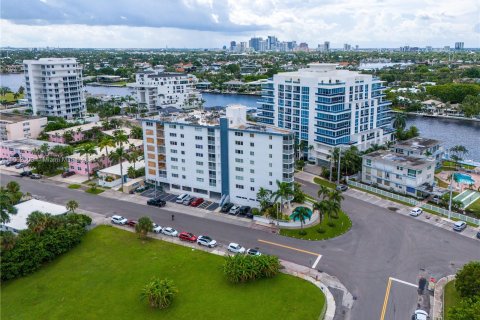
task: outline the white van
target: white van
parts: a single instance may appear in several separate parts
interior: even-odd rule
[[[179,195],[176,199],[176,203],[181,203],[179,204],[183,203],[184,200],[188,197],[190,196],[187,194],[183,194]]]

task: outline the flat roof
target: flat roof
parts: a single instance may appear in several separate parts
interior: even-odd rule
[[[401,165],[405,167],[414,168],[422,168],[430,164],[434,163],[434,161],[426,159],[408,156],[399,154],[391,151],[385,150],[379,150],[365,155],[365,157],[377,160],[394,163]]]
[[[14,215],[10,215],[10,222],[5,224],[8,227],[13,228],[17,230],[23,230],[28,228],[26,222],[28,217],[31,213],[35,211],[39,211],[44,213],[48,213],[52,215],[60,215],[69,212],[65,206],[55,204],[48,202],[35,199],[31,199],[20,203],[14,206],[18,212]]]
[[[135,167],[135,169],[140,169],[145,167],[145,160],[141,160],[136,162],[134,164],[127,161],[122,162],[123,170],[123,174],[126,175],[129,168],[131,167]],[[110,174],[119,176],[121,175],[120,164],[119,164],[99,170],[99,173]]]
[[[23,150],[32,150],[41,146],[46,143],[49,147],[60,146],[68,146],[65,144],[57,143],[41,140],[30,139],[26,138],[28,139],[24,139],[12,140],[2,141],[0,144],[3,148],[4,147]]]
[[[47,134],[52,135],[59,134],[57,135],[62,136],[65,132],[69,131],[73,131],[75,134],[80,127],[81,132],[90,130],[94,127],[102,127],[102,126],[101,122],[91,122],[93,123],[89,123],[71,127],[63,129],[56,130],[47,132]]]
[[[0,116],[0,120],[5,121],[17,122],[30,120],[35,119],[39,119],[43,118],[47,119],[47,117],[35,116],[31,115],[27,115],[12,113],[1,113]]]
[[[414,150],[422,150],[439,145],[441,141],[434,139],[420,137],[416,137],[406,140],[397,142],[393,147],[413,149]]]

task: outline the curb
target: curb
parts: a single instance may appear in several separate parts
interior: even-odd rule
[[[432,319],[435,320],[443,320],[444,302],[444,288],[447,283],[455,279],[455,275],[450,275],[440,279],[435,286],[434,295],[434,301],[432,315]]]

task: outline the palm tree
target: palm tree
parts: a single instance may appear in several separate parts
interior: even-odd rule
[[[66,208],[73,213],[74,213],[74,212],[79,206],[78,202],[74,200],[69,200],[66,204]]]
[[[178,291],[172,280],[166,279],[160,280],[157,278],[155,278],[142,289],[141,298],[148,301],[149,305],[153,308],[158,308],[163,309],[168,307],[172,302],[174,297]]]
[[[319,213],[319,224],[321,224],[322,223],[324,214],[328,213],[329,211],[329,204],[328,200],[325,200],[317,202],[319,201],[313,203],[313,207],[312,210],[314,211],[318,211]]]
[[[124,160],[127,156],[127,154],[124,148],[123,147],[119,147],[112,152],[110,154],[110,158],[111,160],[116,162],[117,160],[120,164],[121,186],[121,190],[123,191],[124,180],[123,171],[123,162]]]
[[[140,237],[144,239],[147,236],[148,232],[152,232],[153,230],[153,224],[152,220],[148,217],[142,217],[137,221],[139,222],[135,225],[135,229],[136,233],[138,233]]]
[[[110,136],[106,135],[99,141],[98,146],[102,152],[102,150],[105,150],[107,159],[109,158],[108,147],[113,147],[115,146],[115,142],[113,138]]]
[[[11,249],[15,246],[17,238],[16,237],[14,233],[9,231],[5,231],[0,234],[1,240],[1,248],[3,251],[7,251]]]
[[[13,204],[17,204],[21,199],[23,195],[21,191],[20,190],[20,185],[15,181],[10,181],[6,186],[6,191],[11,195],[13,202]]]
[[[114,140],[117,145],[123,146],[124,143],[128,143],[128,137],[125,133],[124,130],[118,130],[114,131]]]
[[[17,213],[17,209],[14,207],[15,203],[13,195],[6,190],[3,186],[0,190],[0,223],[4,224],[9,222],[10,220],[10,215],[13,215]]]
[[[327,197],[331,190],[331,189],[323,185],[320,185],[317,193],[318,197],[321,197],[323,201],[326,197]]]
[[[336,190],[332,190],[328,195],[328,199],[333,202],[338,203],[339,205],[342,203],[340,202],[344,200],[344,197],[340,191]]]
[[[132,179],[134,179],[136,175],[136,171],[135,168],[130,166],[129,168],[128,166],[127,172],[127,176]]]
[[[406,117],[404,113],[397,112],[395,115],[393,123],[393,128],[397,129],[398,131],[399,129],[402,131],[405,129],[406,125]]]
[[[92,155],[97,154],[97,152],[96,147],[92,144],[88,143],[88,144],[83,145],[78,151],[80,155],[84,155],[86,156],[87,172],[87,177],[89,181],[90,179],[90,167],[89,156]]]
[[[277,187],[277,191],[273,192],[272,196],[274,197],[274,201],[277,202],[280,198],[280,211],[283,212],[283,207],[284,199],[288,200],[289,196],[293,195],[293,191],[292,188],[291,183],[285,182],[281,182],[278,180],[276,180]],[[277,215],[277,220],[278,218],[278,213]]]
[[[295,222],[295,220],[300,220],[301,224],[301,229],[303,229],[303,224],[305,223],[305,219],[308,218],[310,219],[311,217],[308,208],[301,206],[303,207],[298,207],[294,210],[292,214],[292,218]]]
[[[269,190],[265,188],[261,187],[257,193],[257,201],[259,201],[261,211],[263,211],[272,203],[270,203],[272,196],[272,192]]]
[[[50,214],[41,212],[39,211],[33,211],[27,218],[27,225],[29,229],[36,233],[40,233],[47,228],[48,225],[50,221]]]

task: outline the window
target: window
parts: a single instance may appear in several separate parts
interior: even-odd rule
[[[366,159],[366,165],[371,166],[371,159]]]
[[[270,143],[269,148],[269,149],[273,149],[273,147]]]
[[[203,139],[202,136],[195,136],[195,140],[202,140]]]
[[[270,134],[269,136],[269,140],[272,140],[272,136]]]
[[[243,163],[243,159],[237,158],[235,158],[235,162],[239,163]]]
[[[178,174],[174,173],[172,173],[172,177],[174,178],[178,178],[180,176]]]
[[[244,189],[244,186],[239,184],[237,184],[234,186],[238,189]]]
[[[196,161],[196,165],[203,166],[203,162],[201,161]]]
[[[242,180],[244,179],[243,176],[236,176],[235,179],[240,181],[244,181]]]
[[[172,171],[173,170],[177,170],[178,168],[178,166],[171,166]]]
[[[269,158],[273,158],[273,155],[271,154],[269,154]]]
[[[250,169],[250,173],[253,174],[254,174],[255,170],[254,172],[254,169]]]
[[[269,181],[269,185],[272,186],[273,185],[272,181]]]
[[[196,181],[199,182],[204,182],[204,179],[202,178],[196,178]]]
[[[195,127],[195,131],[198,131],[196,132],[200,131],[201,133],[202,129],[201,127]]]
[[[269,172],[269,176],[273,176],[272,172]]]
[[[235,167],[235,171],[242,172],[245,170],[241,167]]]
[[[253,165],[254,165],[254,160],[250,160],[250,164]]]
[[[254,156],[254,151],[250,151],[250,155],[253,156]]]
[[[196,153],[196,157],[203,157],[203,153]]]
[[[235,145],[243,145],[243,141],[235,141]]]
[[[170,141],[170,145],[177,145],[177,142],[175,141]]]
[[[178,135],[175,133],[170,133],[169,135],[172,137],[176,137]]]
[[[175,149],[171,149],[170,152],[173,153],[177,153],[177,150]]]
[[[269,164],[270,169],[273,165],[272,163],[269,163]]]
[[[178,158],[171,157],[171,161],[176,162],[178,162]]]
[[[198,174],[204,174],[204,170],[197,169],[196,172]]]
[[[238,154],[243,154],[243,150],[235,149],[235,153]]]
[[[254,142],[250,142],[250,147],[254,147]]]
[[[186,179],[186,176],[184,175],[182,175],[182,179]]]
[[[254,178],[250,178],[250,182],[253,183],[255,182],[255,179]]]
[[[235,132],[235,136],[243,136],[243,133],[241,132]]]
[[[183,138],[184,138],[184,134],[180,134],[180,137]]]
[[[203,145],[199,145],[197,144],[194,146],[198,149],[203,149]]]
[[[250,133],[250,138],[254,138],[255,135],[252,133]]]

